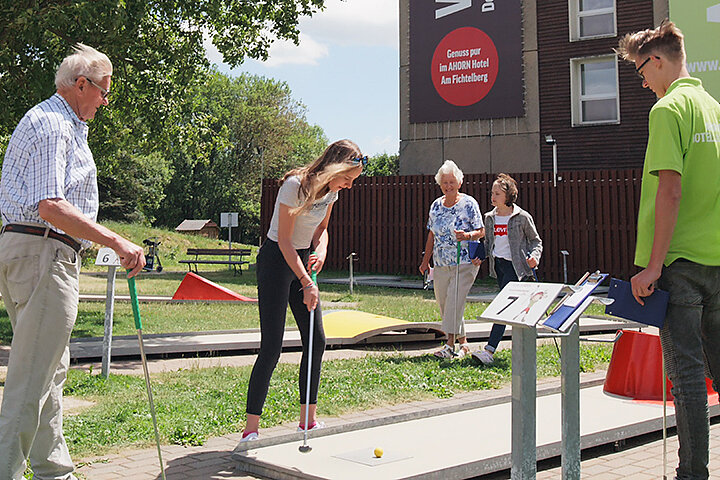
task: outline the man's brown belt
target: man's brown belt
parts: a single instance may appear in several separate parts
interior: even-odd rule
[[[0,234],[6,232],[10,232],[45,237],[56,239],[69,246],[78,253],[79,253],[82,247],[81,244],[72,237],[68,235],[59,233],[51,229],[43,227],[18,224],[9,224],[2,227]]]

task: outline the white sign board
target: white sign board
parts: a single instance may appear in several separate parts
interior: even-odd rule
[[[220,219],[221,223],[221,227],[238,227],[238,212],[225,212],[221,214]]]
[[[99,249],[95,262],[96,265],[103,266],[121,266],[120,261],[118,256],[114,250],[108,247],[103,247]]]
[[[563,288],[563,284],[524,282],[510,282],[496,297],[481,315],[482,319],[510,325],[523,325],[534,327],[552,304]]]

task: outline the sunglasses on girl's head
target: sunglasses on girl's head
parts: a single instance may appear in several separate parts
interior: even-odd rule
[[[358,157],[350,159],[350,162],[360,164],[362,164],[362,166],[366,166],[368,162],[368,156],[366,155],[367,156]]]

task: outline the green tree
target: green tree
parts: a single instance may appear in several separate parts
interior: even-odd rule
[[[5,2],[0,14],[0,110],[6,113],[0,121],[6,131],[12,128],[27,109],[52,94],[55,70],[72,45],[81,41],[107,53],[117,68],[113,79],[124,84],[118,102],[136,106],[141,112],[151,105],[154,116],[163,117],[185,85],[202,74],[207,66],[202,37],[208,36],[230,66],[237,66],[247,57],[266,59],[272,38],[298,40],[297,24],[300,16],[313,14],[324,6],[324,0],[271,0],[260,2],[241,0],[68,0],[64,1]]]
[[[213,71],[207,76],[204,84],[197,86],[190,109],[194,113],[184,118],[202,123],[200,143],[207,146],[207,154],[200,154],[176,152],[172,158],[174,175],[167,188],[167,195],[155,213],[159,224],[174,227],[185,218],[207,218],[218,219],[222,211],[239,211],[239,229],[233,229],[242,241],[254,242],[259,236],[261,178],[277,178],[289,169],[308,162],[319,155],[326,146],[327,140],[319,127],[308,124],[305,118],[305,107],[293,99],[286,83],[264,77],[244,74],[235,79]]]
[[[4,158],[5,152],[10,139],[10,135],[8,134],[0,134],[0,165],[2,165],[2,158]]]
[[[368,163],[363,172],[365,176],[390,176],[399,174],[399,155],[395,154],[391,155],[386,153],[382,153],[369,158]]]
[[[73,44],[83,42],[107,54],[114,63],[111,105],[99,111],[91,125],[90,144],[97,163],[101,190],[101,216],[116,218],[144,217],[151,220],[161,201],[174,164],[173,157],[192,157],[206,163],[213,146],[207,143],[208,118],[194,115],[191,96],[210,72],[203,42],[208,37],[231,66],[237,66],[247,57],[265,59],[273,38],[298,40],[298,19],[324,8],[324,0],[269,0],[260,2],[241,0],[66,0],[5,2],[0,11],[0,112],[0,140],[7,138],[26,111],[55,92],[54,74],[60,61],[70,52]]]

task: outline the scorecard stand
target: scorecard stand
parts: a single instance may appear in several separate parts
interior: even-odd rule
[[[503,289],[483,313],[480,320],[512,325],[512,403],[511,480],[527,480],[536,478],[537,468],[536,437],[537,431],[536,393],[537,384],[536,361],[538,328],[546,328],[553,332],[546,336],[561,336],[561,447],[562,479],[567,480],[580,480],[580,416],[579,317],[594,300],[607,304],[607,299],[599,300],[590,294],[608,276],[597,272],[592,275],[586,274],[573,288],[560,284],[521,282],[512,282]],[[564,291],[565,295],[550,312],[546,313],[555,299]]]

